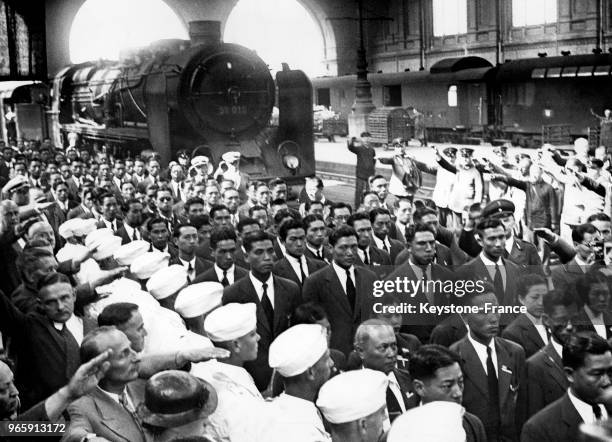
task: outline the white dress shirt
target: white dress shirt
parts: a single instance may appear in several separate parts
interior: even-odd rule
[[[596,422],[596,418],[591,405],[574,396],[571,387],[568,391],[568,395],[571,402],[582,419],[584,423],[589,424]],[[602,421],[608,418],[608,414],[605,408],[601,404],[597,404],[601,411],[602,417]]]
[[[548,337],[545,325],[542,324],[541,318],[537,318],[529,313],[530,312],[525,312],[525,314],[530,321],[532,322],[536,329],[542,340],[545,344],[548,342]]]
[[[136,413],[136,408],[133,402],[127,389],[128,388],[124,388],[123,394],[126,398],[126,406],[132,413]],[[107,391],[98,386],[97,388],[102,392],[108,396],[114,401],[121,406],[120,395],[118,394]]]
[[[196,258],[195,256],[189,261],[183,260],[183,259],[179,257],[179,259],[183,266],[184,266],[188,269],[191,264],[191,271],[188,270],[187,275],[189,277],[190,281],[194,280],[196,276]]]
[[[368,247],[365,249],[358,248],[357,252],[359,257],[364,264],[366,260],[366,254],[367,252],[368,261],[368,265],[372,265],[372,259],[370,247]]]
[[[375,246],[380,249],[389,253],[390,253],[391,249],[391,246],[388,235],[386,236],[384,240],[382,240],[375,235],[371,235],[375,243]],[[386,249],[385,251],[385,247],[386,245]]]
[[[325,255],[323,246],[322,246],[318,249],[313,248],[308,244],[305,246],[316,256],[317,256],[317,252],[319,252],[321,257],[327,261],[325,258]]]
[[[226,272],[226,277],[230,285],[234,283],[234,277],[235,265],[232,265]],[[223,278],[223,273],[224,271],[215,263],[213,267],[216,274],[219,282],[221,282]]]
[[[303,272],[306,278],[309,276],[309,272],[306,259],[303,254],[299,259],[287,253],[286,252],[285,256],[300,281],[303,282],[301,278],[300,263],[301,262]]]
[[[584,273],[588,272],[592,264],[585,261],[578,255],[575,255],[574,259]]]
[[[505,248],[509,255],[510,254],[514,245],[514,237],[512,234],[509,239],[508,237],[505,242]]]
[[[256,291],[258,297],[261,303],[263,296],[263,283],[250,272],[249,273],[249,277]],[[272,306],[274,309],[274,291],[273,276],[270,272],[269,278],[264,282],[267,284],[267,288],[266,292]]]
[[[343,268],[337,265],[334,260],[332,264],[334,270],[336,273],[345,292],[346,293],[347,278],[346,269]],[[351,266],[348,270],[349,270],[350,276],[356,288],[355,271],[355,267]]]
[[[117,220],[109,221],[102,217],[101,219],[107,228],[110,228],[114,233],[117,229]]]
[[[65,323],[61,323],[53,322],[54,326],[57,330],[61,331],[65,325],[68,330],[73,336],[78,345],[80,346],[82,342],[84,336],[84,332],[83,323],[82,319],[78,317],[73,314]]]
[[[597,334],[603,338],[607,340],[606,326],[604,322],[602,313],[595,314],[588,305],[584,305],[584,310],[589,319],[593,325]]]
[[[127,234],[130,239],[130,241],[134,240],[134,233],[136,233],[136,238],[141,241],[142,237],[142,236],[138,229],[136,229],[130,226],[126,223],[124,221],[123,225],[124,229],[125,229]]]
[[[550,341],[552,345],[552,346],[557,353],[560,358],[562,358],[562,351],[563,347],[561,344],[557,343],[555,339],[551,337]]]
[[[498,264],[502,280],[504,291],[507,285],[506,282],[506,272],[505,267],[501,258],[498,259],[497,263],[491,260],[485,256],[484,252],[481,252],[479,256],[483,262],[491,279],[491,283],[495,282],[494,281],[496,270],[495,266]]]
[[[468,339],[474,348],[480,360],[484,370],[488,376],[487,363],[487,346],[478,342],[472,338],[471,334],[468,331]],[[491,339],[489,346],[491,349],[491,356],[493,364],[495,368],[497,377],[499,378],[499,370],[495,346],[494,339]]]
[[[396,398],[397,401],[402,411],[402,413],[406,412],[405,404],[402,395],[401,389],[398,382],[396,376],[392,370],[387,376],[389,380],[389,384],[388,385],[391,390]]]

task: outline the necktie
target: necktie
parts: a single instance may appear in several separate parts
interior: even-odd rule
[[[192,273],[194,269],[190,261],[188,267],[187,271],[188,275],[187,280],[188,278],[188,283],[192,283],[191,282],[193,278],[191,277],[193,276]]]
[[[124,389],[121,395],[119,395],[119,402],[121,405],[125,410],[131,417],[140,430],[142,431],[142,429],[139,418],[138,417],[135,410],[130,405],[127,395],[127,391]]]
[[[347,278],[346,285],[346,292],[348,300],[352,310],[354,311],[355,308],[356,292],[355,286],[350,273],[349,269],[346,269],[346,274]]]
[[[132,239],[133,241],[137,241],[139,239],[137,234],[137,230],[135,227],[133,230],[133,234]]]
[[[400,405],[395,395],[390,387],[387,387],[386,394],[386,403],[390,421],[393,422],[395,418],[402,414],[402,410]]]
[[[490,430],[496,436],[498,433],[501,419],[500,415],[499,398],[498,378],[492,358],[492,351],[490,346],[487,346],[487,359],[486,363],[487,367],[487,374],[488,396],[489,401],[488,406],[489,420],[491,428],[487,428],[487,433],[488,435]]]
[[[429,292],[427,289],[427,284],[428,280],[427,273],[427,266],[420,266],[420,267],[422,274],[423,293],[424,293],[429,303],[434,304],[435,299],[434,298],[434,294]]]
[[[386,242],[383,239],[383,250],[388,253],[390,253],[389,249]]]
[[[306,278],[306,277],[303,266],[301,257],[297,259],[299,260],[298,261],[300,269],[300,275],[301,285],[303,285]]]
[[[317,250],[316,255],[318,259],[323,260],[323,258],[320,250]]]
[[[602,413],[599,405],[597,404],[591,406],[596,420],[598,421],[601,420],[602,416]]]
[[[79,346],[76,340],[65,324],[64,324],[62,329],[59,332],[61,336],[63,341],[66,358],[66,380],[70,379],[79,367],[80,363],[80,353]]]
[[[495,269],[494,282],[494,286],[495,292],[500,302],[502,301],[504,296],[504,292],[503,281],[500,269],[498,264],[496,264]]]
[[[363,250],[364,254],[364,264],[369,266],[370,262],[368,254],[367,249],[365,249]]]
[[[229,284],[229,280],[227,278],[227,270],[223,270],[223,276],[220,282],[225,287],[227,287]]]
[[[268,296],[267,290],[268,286],[265,282],[262,286],[263,292],[261,302],[264,313],[270,325],[271,329],[273,329],[274,321],[274,312],[272,304]]]
[[[179,185],[176,186],[177,200],[179,201],[183,200],[182,199],[180,187]]]

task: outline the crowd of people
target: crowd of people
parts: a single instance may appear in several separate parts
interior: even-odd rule
[[[50,142],[1,145],[0,258],[0,420],[61,422],[65,441],[208,441],[267,442],[292,440],[305,442],[392,441],[576,441],[582,424],[602,423],[612,411],[612,368],[609,251],[612,246],[612,181],[606,152],[591,152],[580,138],[568,157],[549,147],[511,159],[502,147],[490,159],[475,160],[473,148],[436,150],[432,163],[417,160],[402,146],[394,154],[390,179],[375,173],[375,151],[364,141],[351,139],[345,154],[358,154],[356,202],[329,201],[321,177],[306,177],[302,186],[290,187],[283,178],[255,181],[240,170],[240,152],[225,152],[217,165],[207,156],[178,151],[176,160],[165,166],[155,153],[122,158],[74,140],[65,149]],[[436,175],[434,195],[423,197],[421,173]]]

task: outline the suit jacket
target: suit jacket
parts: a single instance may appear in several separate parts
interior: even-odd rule
[[[519,394],[519,389],[525,381],[525,362],[524,351],[519,345],[505,339],[494,337],[497,356],[499,397],[500,401],[500,428],[499,433],[500,441],[517,441],[522,423],[525,409],[524,397]],[[450,349],[458,353],[462,360],[462,369],[464,377],[464,387],[463,404],[467,411],[476,415],[483,422],[489,438],[491,423],[489,419],[487,377],[482,364],[472,344],[467,336],[451,346]]]
[[[208,281],[217,282],[221,282],[218,277],[213,265],[213,266],[200,274],[192,281],[192,284]],[[248,275],[248,270],[238,266],[234,265],[233,281],[236,282],[244,277]]]
[[[62,440],[68,442],[77,442],[82,440],[87,433],[95,433],[98,437],[102,437],[112,442],[145,442],[147,439],[130,413],[103,391],[97,387],[93,392],[77,400],[68,406],[68,411],[70,415],[70,423]],[[128,392],[136,408],[144,402],[145,381],[136,379],[127,385]]]
[[[355,266],[362,266],[368,268],[376,274],[379,278],[383,278],[393,269],[391,259],[389,254],[383,250],[380,249],[375,246],[370,245],[368,249],[368,253],[370,264],[366,266],[358,254],[355,259]]]
[[[236,248],[236,253],[235,251],[234,256],[235,264],[241,267],[246,269],[250,269],[250,265],[246,260],[246,255],[241,246],[240,246]]]
[[[530,418],[524,426],[521,435],[521,442],[574,442],[579,440],[579,426],[583,421],[575,408],[566,392],[563,396]]]
[[[513,245],[509,254],[505,251],[504,257],[513,262],[530,273],[543,274],[542,262],[535,245],[517,238],[514,238]]]
[[[578,312],[576,316],[572,321],[572,323],[577,331],[586,331],[596,333],[595,327],[594,327],[583,306]],[[606,329],[606,339],[612,338],[612,315],[604,310],[603,314],[603,321],[605,325]]]
[[[440,323],[434,327],[431,333],[430,340],[430,344],[437,344],[449,347],[456,342],[463,338],[467,333],[467,327],[459,314],[451,314]]]
[[[391,259],[391,262],[395,262],[396,257],[403,251],[406,249],[405,244],[400,241],[393,239],[388,235],[388,238],[390,246],[389,254]],[[386,250],[382,249],[380,249],[384,251]]]
[[[446,227],[438,226],[436,234],[436,240],[443,245],[449,248],[452,256],[452,260],[455,265],[459,265],[464,263],[471,259],[472,256],[476,256],[480,251],[481,249],[474,237],[473,232],[468,232],[471,236],[474,242],[478,248],[476,253],[472,255],[464,249],[461,246],[454,232]],[[462,233],[466,231],[462,231]]]
[[[249,274],[223,290],[222,304],[234,303],[247,303],[254,302],[257,306],[257,331],[260,337],[257,360],[245,363],[245,368],[253,377],[258,389],[263,390],[267,388],[271,378],[272,371],[268,364],[268,353],[271,342],[281,333],[288,328],[291,314],[301,302],[300,289],[298,285],[291,281],[277,276],[273,276],[274,290],[274,325],[270,327],[255,288],[252,283]]]
[[[526,361],[527,379],[527,417],[531,417],[551,403],[562,397],[569,386],[569,382],[566,375],[561,358],[550,342]]]
[[[212,263],[205,261],[201,258],[195,256],[195,275],[194,280],[190,283],[194,284],[193,283],[198,276],[202,274],[206,271],[212,268]],[[173,264],[183,265],[178,256],[172,257],[169,261],[169,265],[175,265]]]
[[[113,235],[118,236],[122,238],[122,245],[124,245],[133,241],[133,238],[129,236],[123,222],[117,229]],[[142,233],[140,233],[140,238],[143,239]]]
[[[525,314],[521,314],[506,327],[502,334],[503,338],[510,340],[522,346],[525,351],[525,357],[528,358],[537,352],[546,345],[531,320],[525,315]]]
[[[348,145],[348,150],[357,156],[357,161],[356,174],[357,178],[366,180],[375,173],[375,169],[376,155],[375,151],[372,147],[365,145],[356,146],[350,143]]]
[[[308,276],[302,289],[304,301],[311,301],[319,303],[325,310],[331,325],[331,335],[330,348],[338,349],[348,355],[353,348],[353,339],[357,326],[362,322],[370,318],[372,314],[372,290],[374,282],[377,278],[376,274],[364,268],[359,268],[355,272],[355,279],[356,297],[354,310],[352,311],[344,288],[331,264]]]
[[[170,260],[174,260],[178,259],[178,250],[176,246],[171,242],[167,242],[167,251],[170,255]],[[156,250],[160,250],[156,248],[151,244],[148,251],[151,252],[155,249]]]
[[[409,408],[409,402],[412,396],[414,396],[412,384],[412,380],[410,376],[406,371],[399,370],[397,368],[392,370],[399,385],[401,394],[405,409],[408,410]],[[393,422],[401,413],[397,413],[394,417],[390,412],[390,421]]]
[[[306,247],[305,250],[304,255],[308,258],[326,262],[326,263],[330,263],[332,258],[331,248],[329,246],[323,245],[323,260],[319,259],[310,249]]]
[[[285,256],[283,258],[275,262],[273,268],[272,272],[276,275],[294,282],[299,286],[302,287],[302,283],[299,278],[289,261]],[[318,270],[327,266],[323,261],[316,259],[312,259],[306,258],[306,263],[308,270],[308,275],[312,274]]]
[[[563,291],[571,291],[575,292],[575,284],[576,280],[585,274],[585,273],[576,261],[574,256],[568,263],[557,265],[551,267],[551,276],[554,288]]]

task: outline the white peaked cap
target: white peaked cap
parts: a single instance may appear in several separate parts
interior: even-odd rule
[[[174,310],[184,318],[194,318],[206,314],[222,304],[223,285],[217,282],[203,282],[196,284],[190,285],[182,289],[179,293],[175,301]]]
[[[113,256],[119,265],[129,266],[136,261],[139,257],[148,252],[150,245],[147,241],[141,240],[135,240],[123,245],[116,249]]]
[[[103,228],[101,229],[97,229],[90,232],[86,237],[84,242],[86,247],[93,251],[99,247],[100,245],[104,243],[106,238],[114,236],[114,234],[112,230],[108,228]]]
[[[97,230],[97,221],[92,218],[83,219],[79,218],[74,218],[81,221],[73,227],[73,231],[75,236],[80,237],[85,236],[96,230]]]
[[[342,373],[328,380],[320,389],[316,405],[330,423],[337,424],[351,422],[361,418],[367,417],[386,405],[386,392],[389,380],[387,376],[382,372],[369,369],[362,369]]]
[[[111,257],[116,250],[121,246],[122,239],[117,236],[112,235],[102,237],[98,245],[93,254],[93,258],[98,261]]]
[[[61,237],[65,239],[75,236],[75,230],[81,226],[85,220],[81,218],[75,218],[68,220],[61,224],[58,229],[58,232]]]
[[[56,255],[56,260],[60,263],[68,261],[75,261],[82,262],[84,259],[90,252],[88,248],[80,244],[65,243],[67,244],[59,250]]]
[[[242,337],[246,335],[255,329],[257,324],[256,311],[256,303],[250,303],[242,304],[234,303],[230,303],[214,310],[205,317],[204,324],[204,330],[212,341],[217,342],[221,342],[228,341]]]
[[[173,295],[183,288],[188,283],[187,278],[187,269],[182,265],[177,264],[166,267],[163,267],[154,273],[147,282],[146,287],[150,294],[157,300],[164,299]]]
[[[464,408],[460,405],[454,402],[436,401],[409,410],[397,418],[392,425],[387,440],[389,442],[402,442],[410,440],[422,442],[466,442],[466,434],[463,428],[463,422]]]
[[[148,279],[156,272],[162,268],[168,266],[170,255],[167,253],[154,250],[154,251],[146,253],[140,256],[138,260],[132,263],[130,267],[130,272],[134,274],[138,278],[142,280]]]
[[[271,344],[269,350],[269,363],[270,367],[277,370],[282,376],[287,377],[295,376],[304,372],[315,364],[325,353],[328,348],[327,339],[327,333],[325,328],[318,324],[299,324],[288,329],[280,334]]]

